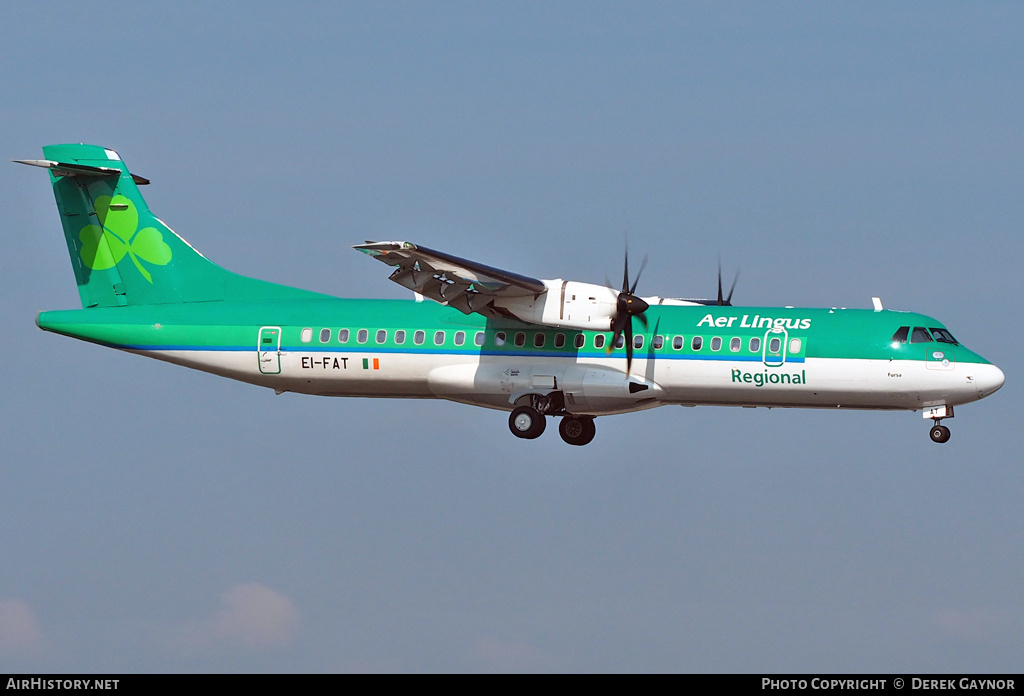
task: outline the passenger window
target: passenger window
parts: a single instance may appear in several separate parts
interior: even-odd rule
[[[483,346],[485,339],[485,335],[483,331],[475,333],[474,342],[476,346]]]
[[[387,330],[378,330],[376,333],[376,343],[381,344],[385,343],[387,339]]]
[[[350,337],[350,333],[349,329],[340,329],[338,335],[338,341],[341,343],[347,343]]]
[[[655,350],[659,350],[663,348],[664,344],[664,336],[656,335],[653,340],[652,346]]]
[[[406,336],[406,332],[403,330],[396,330],[394,335],[394,339],[395,343],[400,345],[404,344]]]
[[[310,343],[312,336],[312,328],[305,328],[301,331],[300,340],[304,343]]]
[[[910,327],[908,326],[902,326],[895,332],[892,338],[892,343],[907,343]]]
[[[604,334],[596,334],[594,340],[595,348],[602,349],[606,341]]]
[[[368,331],[365,329],[360,329],[357,334],[357,342],[361,344],[367,343],[368,335]]]
[[[459,346],[463,345],[465,341],[465,332],[461,331],[457,331],[455,335],[455,345]]]
[[[769,353],[777,354],[781,351],[782,343],[781,339],[776,337],[769,340],[768,349]]]
[[[698,336],[694,336],[691,342],[691,346],[692,350],[697,351],[701,350],[702,346],[702,337]]]
[[[577,334],[574,339],[574,346],[578,349],[584,347],[585,343],[585,336],[582,334]]]
[[[789,345],[789,352],[792,354],[798,354],[800,351],[802,346],[802,342],[800,338],[791,338]]]
[[[635,335],[633,343],[634,349],[639,349],[643,347],[644,341],[644,335]]]
[[[331,329],[325,328],[320,331],[319,339],[321,343],[326,343],[330,341],[332,333]]]
[[[722,337],[713,337],[711,341],[711,351],[719,351],[722,346]]]
[[[417,345],[422,345],[425,340],[425,331],[419,330],[414,333],[414,343]]]
[[[919,343],[932,342],[932,338],[925,327],[914,327],[912,332],[910,341],[912,344]]]
[[[614,348],[619,349],[623,348],[625,341],[624,337],[621,333],[616,339],[614,343]]]
[[[749,348],[752,353],[756,353],[760,351],[761,343],[761,339],[757,337],[750,338]]]
[[[564,347],[565,343],[565,335],[562,333],[556,333],[554,341],[554,345],[556,348],[560,348]]]
[[[514,342],[517,347],[523,347],[525,344],[525,332],[517,332],[514,338]]]
[[[541,349],[545,344],[545,333],[537,332],[534,337],[534,346]]]
[[[673,349],[677,350],[681,350],[683,348],[684,336],[675,336],[673,340]]]
[[[741,348],[742,340],[737,337],[733,337],[730,342],[730,350],[733,352],[738,352]]]
[[[443,345],[445,340],[445,331],[435,331],[434,341],[435,345]]]
[[[497,332],[495,335],[495,346],[503,346],[506,342],[506,334],[503,332]]]

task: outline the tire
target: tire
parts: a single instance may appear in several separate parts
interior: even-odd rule
[[[937,443],[945,443],[950,439],[951,433],[948,427],[940,425],[934,425],[930,431],[930,438]]]
[[[569,416],[564,416],[561,420],[559,426],[559,433],[562,439],[568,444],[576,446],[582,446],[591,442],[596,434],[596,427],[592,418]]]
[[[524,439],[535,439],[541,435],[544,431],[546,426],[546,419],[540,412],[529,406],[519,406],[512,411],[509,418],[509,427],[511,432],[517,437]]]

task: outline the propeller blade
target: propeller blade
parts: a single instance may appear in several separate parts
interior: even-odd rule
[[[624,339],[627,363],[627,380],[631,370],[634,348],[633,344],[634,336],[632,320],[635,317],[639,319],[645,331],[648,327],[648,322],[644,314],[649,307],[648,303],[635,295],[639,280],[648,262],[648,255],[644,256],[639,271],[631,286],[629,276],[628,243],[624,255],[624,268],[622,288],[618,295],[616,305],[616,311],[610,327],[613,335],[606,351],[610,354],[620,339]]]
[[[719,258],[718,264],[717,283],[718,287],[717,298],[717,306],[724,306],[723,296],[722,281],[722,275],[721,262]]]
[[[737,270],[728,294],[723,296],[722,271],[721,259],[719,255],[717,274],[717,300],[716,304],[719,306],[732,306],[731,300],[739,278],[739,270]]]
[[[610,342],[608,343],[606,351],[610,354],[613,350],[623,331],[629,320],[629,316],[624,312],[620,312],[615,318],[612,324],[611,328],[613,335]]]
[[[737,283],[739,276],[739,271],[737,268],[734,278],[733,282],[731,286],[728,294],[725,300],[725,304],[732,307],[731,299]]]
[[[628,245],[624,255],[624,272],[622,288],[621,292],[625,293],[629,292],[629,284],[628,261]]]
[[[625,345],[627,361],[627,380],[631,372],[631,366],[633,355],[633,338],[632,321],[631,319],[627,319],[625,330]]]
[[[648,258],[646,254],[645,254],[640,268],[634,281],[632,286],[629,290],[630,294],[634,294],[638,283],[641,276],[648,262]]]

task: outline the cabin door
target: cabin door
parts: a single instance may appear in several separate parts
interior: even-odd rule
[[[280,356],[280,349],[281,331],[280,327],[262,327],[259,332],[257,349],[259,369],[262,374],[277,374],[281,373]]]

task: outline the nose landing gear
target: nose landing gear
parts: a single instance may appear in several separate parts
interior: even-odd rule
[[[951,437],[950,429],[946,426],[940,425],[937,419],[930,430],[930,437],[933,442],[940,443],[946,443]]]
[[[950,418],[954,417],[953,407],[948,405],[940,405],[925,409],[923,415],[924,419],[931,419],[933,423],[929,434],[932,441],[938,443],[944,443],[948,441],[951,435],[948,427],[941,425],[941,421],[946,418]]]

